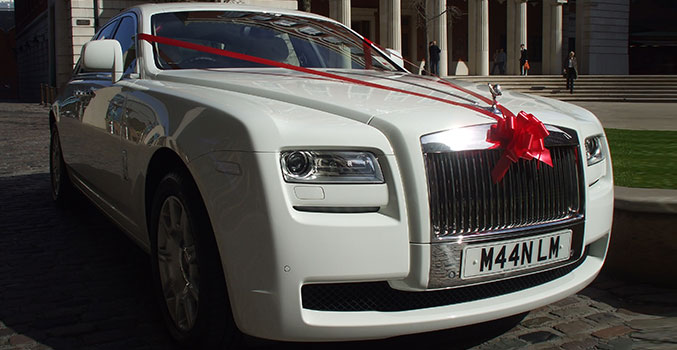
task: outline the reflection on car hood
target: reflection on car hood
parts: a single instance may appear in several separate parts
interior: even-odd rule
[[[411,114],[428,116],[440,111],[448,117],[450,113],[464,120],[462,124],[492,123],[494,119],[470,109],[456,106],[421,96],[371,87],[290,70],[274,68],[261,69],[229,69],[169,70],[161,72],[155,78],[161,81],[170,81],[221,89],[247,94],[324,111],[367,123],[375,118],[386,119],[391,115]],[[384,72],[360,70],[324,70],[327,72],[348,78],[443,99],[458,104],[488,108],[488,104],[469,94],[439,82],[436,78],[396,72]],[[563,102],[506,91],[499,99],[500,103],[516,114],[523,110],[535,114],[543,123],[569,126],[577,120],[591,121],[592,114],[582,109]],[[453,84],[482,95],[491,98],[486,84],[472,84],[465,82],[450,80]],[[487,83],[492,78],[487,77]]]

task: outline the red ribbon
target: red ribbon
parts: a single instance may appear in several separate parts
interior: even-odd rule
[[[411,91],[391,87],[380,84],[368,82],[339,75],[319,70],[296,66],[284,63],[230,51],[184,41],[158,36],[140,33],[137,38],[153,43],[154,42],[193,50],[242,60],[268,66],[282,68],[349,83],[366,86],[378,89],[406,94],[428,99],[456,106],[467,108],[496,119],[501,119],[501,118],[483,108],[473,105],[456,102],[442,98]]]
[[[495,144],[494,148],[504,148],[503,155],[492,171],[492,178],[495,183],[500,182],[509,168],[512,162],[517,162],[520,158],[528,160],[536,159],[552,166],[549,150],[544,147],[543,139],[549,134],[542,122],[531,114],[520,112],[517,117],[505,107],[497,103],[497,107],[504,117],[478,106],[456,102],[446,99],[411,91],[396,88],[346,77],[318,70],[301,67],[262,58],[179,40],[141,33],[137,37],[150,43],[159,43],[242,60],[274,67],[282,68],[349,83],[366,86],[383,90],[401,93],[415,96],[466,108],[485,115],[497,120],[497,124],[491,126],[487,136],[487,141]],[[438,78],[437,82],[471,95],[486,103],[491,104],[491,100],[479,94]],[[375,46],[370,40],[365,39],[365,48]],[[365,60],[369,64],[369,58]]]
[[[497,124],[492,125],[487,135],[487,141],[495,144],[494,148],[503,148],[503,152],[501,157],[491,173],[494,183],[498,183],[505,175],[512,163],[516,163],[519,159],[523,159],[527,160],[536,159],[552,167],[553,165],[549,150],[544,145],[544,140],[549,134],[543,123],[531,114],[522,111],[516,117],[511,115],[500,119]]]

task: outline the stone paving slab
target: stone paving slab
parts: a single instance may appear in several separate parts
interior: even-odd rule
[[[49,192],[48,157],[48,129],[46,109],[32,105],[0,104],[0,281],[0,350],[17,349],[41,350],[114,349],[175,349],[164,328],[151,291],[148,257],[86,201],[76,201],[71,208],[57,209],[51,201]],[[254,342],[259,349],[367,349],[396,347],[487,350],[498,349],[677,349],[677,315],[676,290],[616,279],[604,272],[592,285],[575,295],[525,314],[469,327],[375,341],[347,343],[318,343],[308,344],[265,342]]]

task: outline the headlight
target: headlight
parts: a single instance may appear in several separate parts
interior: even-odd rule
[[[290,151],[281,153],[281,167],[285,181],[297,183],[383,183],[384,179],[381,169],[375,155],[369,152],[345,151]]]
[[[604,154],[602,144],[603,144],[601,135],[597,135],[586,138],[585,143],[586,155],[587,165],[590,166],[598,163],[604,160]]]

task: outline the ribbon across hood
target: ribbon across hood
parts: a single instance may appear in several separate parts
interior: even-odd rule
[[[511,164],[523,159],[528,160],[536,159],[552,167],[552,161],[549,150],[544,147],[544,140],[549,134],[542,122],[532,115],[522,111],[516,116],[505,107],[497,103],[495,107],[500,113],[471,104],[458,102],[447,99],[392,87],[343,76],[319,70],[296,66],[263,58],[170,38],[141,33],[137,37],[148,42],[164,44],[251,62],[268,66],[287,69],[342,82],[365,86],[388,91],[411,95],[465,108],[489,116],[498,122],[488,131],[487,141],[494,144],[494,148],[498,148],[504,150],[501,157],[491,173],[494,183],[500,182],[507,172]],[[491,105],[492,101],[477,93],[446,81],[438,77],[436,82],[468,94],[486,103]],[[371,47],[375,45],[366,39],[365,45]]]

